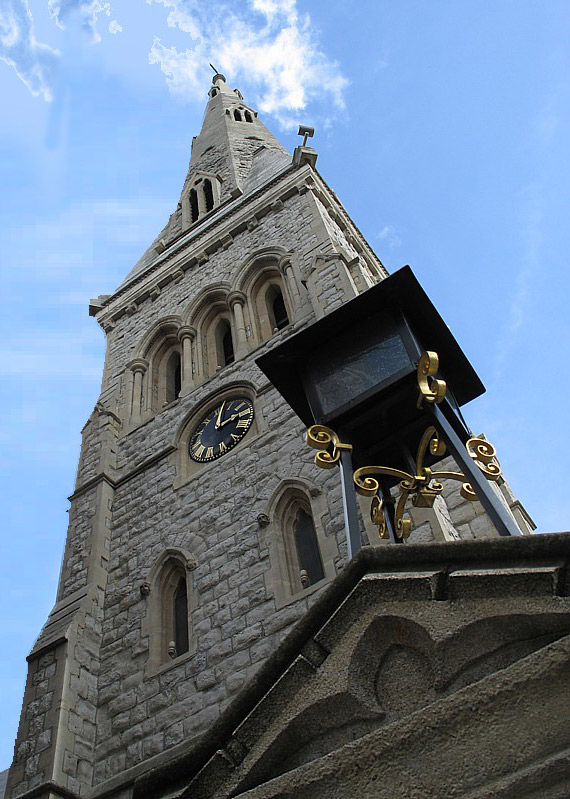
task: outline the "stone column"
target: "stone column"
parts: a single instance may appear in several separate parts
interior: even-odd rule
[[[235,356],[236,360],[247,353],[247,342],[243,307],[246,301],[246,296],[242,292],[234,291],[229,294],[228,301],[234,317],[237,342],[235,342]]]
[[[195,328],[190,326],[181,326],[178,331],[178,337],[182,347],[182,381],[181,396],[183,396],[191,391],[195,387],[194,374],[195,369],[193,357],[193,341],[195,340],[197,332]]]
[[[141,411],[142,399],[143,376],[146,372],[148,368],[148,363],[146,360],[137,358],[130,362],[129,366],[134,375],[131,408],[131,420],[135,423],[140,422],[142,417]]]
[[[284,276],[288,291],[288,293],[292,303],[292,312],[293,318],[289,321],[294,321],[298,314],[301,304],[301,298],[294,272],[293,266],[289,255],[284,255],[279,262],[279,269]]]

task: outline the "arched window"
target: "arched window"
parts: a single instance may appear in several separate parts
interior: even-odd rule
[[[240,113],[236,108],[234,111],[234,119],[237,121],[242,121],[242,118]]]
[[[149,666],[151,670],[160,669],[180,657],[196,651],[196,642],[191,633],[191,601],[192,585],[190,575],[192,570],[196,568],[197,562],[190,554],[183,550],[168,549],[149,572],[148,583],[143,584],[141,594],[148,597],[148,609],[143,626],[144,634],[149,636]]]
[[[198,197],[197,192],[194,188],[190,190],[189,197],[190,205],[191,221],[194,222],[198,220],[199,214]]]
[[[313,520],[304,508],[299,508],[293,526],[293,532],[299,569],[299,579],[304,589],[324,579],[324,571],[315,528]]]
[[[262,543],[269,549],[270,568],[265,577],[267,589],[274,597],[278,608],[301,596],[304,592],[312,592],[336,575],[335,561],[340,556],[335,535],[326,535],[322,520],[329,515],[326,493],[318,491],[315,486],[298,479],[284,480],[269,502],[266,515],[262,514],[267,523],[260,522]]]
[[[271,305],[271,311],[273,318],[274,328],[281,330],[289,324],[289,320],[282,293],[280,289],[275,288]]]
[[[181,356],[179,351],[173,351],[167,359],[165,378],[165,403],[173,402],[179,396],[181,388]]]
[[[210,180],[206,178],[203,184],[203,189],[205,202],[206,212],[208,212],[213,209],[214,205],[214,198],[212,184]]]
[[[252,116],[250,112],[246,110],[244,114],[245,118],[245,121],[250,123],[253,122]]]

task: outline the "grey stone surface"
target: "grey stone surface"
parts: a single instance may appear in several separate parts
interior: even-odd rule
[[[12,799],[49,784],[74,794],[88,795],[118,787],[201,741],[243,688],[253,682],[265,662],[342,568],[346,553],[338,473],[318,470],[303,440],[303,426],[254,364],[259,355],[385,277],[386,271],[309,158],[292,160],[237,94],[219,80],[208,104],[202,133],[196,138],[180,202],[166,227],[118,289],[91,306],[108,339],[101,394],[84,430],[57,602],[29,657],[29,675],[7,795]],[[200,417],[223,399],[245,395],[255,405],[255,422],[243,441],[221,459],[199,466],[188,458],[188,441]],[[190,651],[172,659],[165,655],[163,607],[160,601],[160,567],[170,552],[185,564],[189,593]],[[294,542],[287,538],[282,496],[301,497],[314,517],[326,579],[306,590],[294,586]],[[422,541],[495,536],[480,506],[467,504],[451,485],[437,514],[425,514],[414,535]],[[188,215],[188,190],[208,174],[216,186],[215,205],[193,222]],[[162,357],[172,347],[181,353],[183,379],[179,397],[168,397]],[[216,319],[225,319],[232,330],[236,362],[220,366],[213,326]],[[272,281],[282,292],[290,324],[275,331],[264,292]],[[363,540],[382,546],[363,506]],[[553,578],[537,572],[531,583],[539,594]],[[253,114],[249,123],[231,118],[235,109]],[[414,582],[422,600],[432,583],[420,580]],[[485,593],[486,576],[468,584]],[[459,577],[453,590],[464,591]],[[522,578],[512,577],[515,592]],[[503,491],[510,505],[517,501]]]

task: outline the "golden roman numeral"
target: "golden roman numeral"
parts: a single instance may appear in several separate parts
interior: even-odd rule
[[[206,459],[213,458],[214,453],[213,448],[213,447],[208,447],[206,453]]]
[[[248,415],[247,416],[251,415],[251,408],[247,408],[245,411],[241,411],[239,414],[240,417],[244,416]]]
[[[199,458],[203,456],[202,455],[205,451],[205,450],[204,446],[200,444],[194,451],[194,455]]]
[[[232,440],[239,441],[240,441],[240,436],[238,436],[233,433],[231,435]]]
[[[226,452],[227,451],[227,447],[225,443],[222,440],[219,445],[219,454],[222,454]]]
[[[244,402],[240,402],[235,408],[236,411],[239,411],[240,408],[244,407],[245,403]]]
[[[237,423],[236,428],[247,428],[249,424],[249,420],[247,419],[240,419]]]

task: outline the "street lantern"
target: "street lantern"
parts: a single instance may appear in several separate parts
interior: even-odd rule
[[[492,447],[483,439],[474,439],[461,414],[460,407],[486,391],[476,373],[408,265],[258,358],[257,364],[309,429],[308,443],[320,450],[315,461],[324,468],[340,462],[350,554],[360,547],[354,487],[362,494],[374,495],[371,512],[382,534],[399,543],[409,531],[410,522],[402,517],[405,501],[411,494],[416,505],[429,505],[443,488],[441,479],[462,480],[465,498],[479,498],[501,535],[520,535],[517,525],[487,481],[501,476]],[[462,473],[434,472],[433,468],[450,450]],[[400,498],[394,510],[390,489],[399,483]]]

